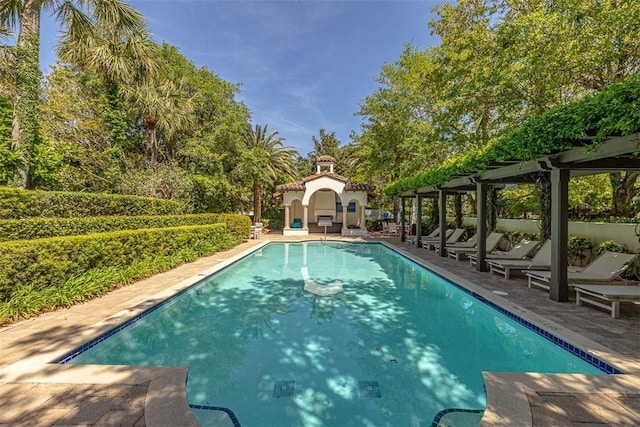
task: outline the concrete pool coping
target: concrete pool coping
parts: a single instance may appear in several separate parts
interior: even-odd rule
[[[105,297],[75,306],[68,310],[61,310],[0,329],[4,349],[0,349],[0,400],[5,401],[3,390],[10,390],[7,385],[72,384],[76,385],[109,384],[148,384],[142,420],[129,425],[169,426],[174,425],[198,425],[187,404],[185,386],[188,373],[186,367],[146,367],[58,365],[50,363],[116,325],[134,317],[161,301],[191,286],[207,276],[223,268],[272,241],[320,240],[318,236],[311,236],[307,239],[274,237],[267,235],[267,239],[246,242],[231,250],[203,259],[114,291]],[[426,260],[407,251],[395,240],[372,240],[385,244],[416,262],[461,285],[538,326],[633,375],[585,376],[586,384],[602,384],[602,379],[590,377],[605,377],[612,383],[622,381],[629,393],[640,390],[640,364],[554,322],[493,293]],[[510,374],[526,376],[515,381],[505,382],[505,374],[486,373],[488,404],[483,421],[484,425],[513,425],[515,414],[523,425],[531,425],[533,410],[531,405],[507,405],[511,400],[522,403],[527,390],[533,390],[528,374]],[[536,374],[539,388],[548,383],[560,390],[570,390],[575,381],[566,380],[574,376],[565,376],[565,384],[551,381],[552,376]],[[0,425],[8,425],[20,418],[20,399],[14,399],[15,407],[0,416]],[[31,353],[22,358],[18,347],[34,342],[39,344]],[[76,319],[71,328],[63,329],[62,333],[56,333],[56,324],[63,324],[71,316]],[[33,386],[24,398],[47,388]],[[229,418],[220,416],[220,425],[234,425]],[[343,238],[331,240],[362,241],[366,239]],[[19,335],[35,336],[32,341]],[[95,418],[96,425],[103,418]],[[101,310],[93,309],[106,304]],[[578,391],[590,389],[582,386]],[[614,389],[623,390],[618,384]]]

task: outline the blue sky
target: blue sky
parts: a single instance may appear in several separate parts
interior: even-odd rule
[[[406,41],[423,48],[438,42],[430,34],[427,22],[433,16],[431,9],[439,0],[375,1],[335,0],[331,1],[161,0],[130,0],[130,4],[147,17],[148,26],[156,42],[167,42],[178,47],[182,54],[200,67],[204,66],[227,81],[242,84],[238,99],[244,102],[252,113],[252,124],[267,125],[286,139],[285,145],[293,146],[304,156],[313,148],[311,137],[319,134],[319,128],[334,132],[343,145],[349,142],[350,131],[359,129],[363,118],[355,115],[366,96],[376,91],[375,80],[384,64],[397,61]],[[44,67],[55,59],[52,51],[58,29],[44,16],[42,35],[43,48],[42,57]]]

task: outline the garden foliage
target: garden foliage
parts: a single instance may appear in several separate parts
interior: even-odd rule
[[[115,267],[123,269],[135,262],[153,263],[182,251],[203,248],[197,255],[201,256],[228,249],[238,244],[241,239],[231,234],[225,224],[213,224],[209,225],[132,230],[32,240],[24,240],[0,243],[0,301],[8,301],[24,289],[38,291],[59,286],[71,278],[79,276],[93,269]]]
[[[144,197],[62,192],[31,191],[0,187],[0,325],[12,321],[102,295],[115,288],[214,253],[218,251],[230,249],[249,237],[251,224],[249,217],[237,214],[179,214],[182,210],[181,204],[171,201]]]
[[[503,136],[496,138],[483,147],[468,151],[463,155],[451,158],[438,166],[420,174],[394,182],[385,189],[385,195],[392,197],[397,196],[403,192],[430,185],[442,184],[456,175],[471,173],[482,173],[491,162],[512,161],[520,161],[524,162],[535,159],[539,156],[573,148],[575,144],[583,144],[588,138],[592,138],[585,147],[586,151],[597,150],[598,146],[611,135],[627,135],[640,130],[640,75],[634,75],[624,81],[611,86],[608,90],[590,95],[579,101],[553,108],[541,115],[531,117],[515,130]]]
[[[149,215],[115,216],[75,217],[68,218],[48,217],[35,217],[31,218],[0,220],[0,241],[34,239],[105,232],[134,229],[172,227],[192,225],[202,225],[218,223],[226,223],[232,235],[245,239],[249,237],[251,221],[248,217],[236,214],[187,214],[183,215]]]
[[[14,219],[32,217],[80,217],[118,215],[175,215],[183,212],[182,205],[176,201],[147,197],[91,193],[30,190],[25,190],[14,188],[0,187],[0,219]]]

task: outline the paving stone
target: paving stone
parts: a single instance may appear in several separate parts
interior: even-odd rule
[[[531,409],[534,427],[547,427],[551,426],[558,427],[572,427],[572,423],[565,416],[562,409],[548,404],[537,407],[532,407]]]
[[[144,414],[142,410],[138,411],[134,411],[122,409],[116,409],[108,412],[93,425],[97,427],[112,426],[134,426],[142,418],[144,418]]]
[[[67,408],[39,408],[26,416],[20,419],[19,424],[22,425],[32,427],[40,427],[38,426],[46,427],[51,426],[56,424],[58,420],[66,416],[73,409]]]
[[[619,399],[620,403],[634,412],[638,416],[640,416],[640,394],[622,394]]]
[[[86,398],[79,407],[58,421],[60,424],[77,425],[82,425],[93,424],[110,411],[116,407],[112,398],[96,396]]]

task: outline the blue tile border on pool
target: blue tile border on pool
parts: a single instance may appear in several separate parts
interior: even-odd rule
[[[240,261],[269,245],[269,244],[261,246],[250,252],[245,254],[232,262],[209,275],[204,277],[173,295],[153,306],[145,310],[141,313],[126,321],[108,330],[97,337],[54,360],[50,363],[61,364],[66,364],[81,354],[134,323],[186,293],[200,285],[205,281],[211,278],[212,276],[221,272]]]
[[[391,250],[413,263],[428,270],[455,287],[511,319],[557,345],[607,374],[623,374],[624,372],[556,336],[506,309],[487,299],[483,296],[469,289],[430,269],[392,247],[381,243],[371,243],[374,244],[381,244]]]
[[[206,410],[221,411],[226,413],[230,418],[234,426],[235,427],[242,427],[238,420],[234,412],[227,408],[214,406],[203,405],[189,404],[189,408],[200,410]]]
[[[390,246],[379,242],[348,242],[334,241],[340,243],[362,245],[379,245],[385,247],[418,266],[426,269],[460,290],[501,313],[571,353],[607,374],[624,374],[621,370],[605,362],[556,336],[500,306],[488,300],[483,296],[455,282],[423,265]],[[52,363],[65,364],[79,355],[144,317],[199,285],[204,281],[234,264],[271,244],[283,244],[283,242],[271,242],[248,253],[222,268],[211,275],[205,277],[172,296],[148,309],[131,319],[107,331],[96,338],[53,361]]]
[[[474,409],[452,408],[448,408],[450,409],[445,409],[438,412],[431,423],[430,427],[439,427],[440,422],[443,417],[447,414],[452,413],[470,413],[479,414],[484,412],[484,409]]]

